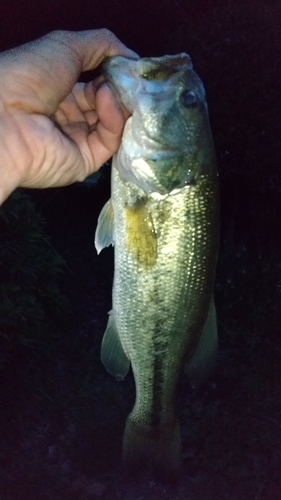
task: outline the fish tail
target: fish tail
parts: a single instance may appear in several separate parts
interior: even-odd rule
[[[160,479],[170,482],[177,481],[181,463],[181,446],[180,427],[177,421],[155,428],[139,422],[130,414],[127,420],[123,438],[123,459],[126,469],[131,473],[136,473],[145,467],[149,469]]]

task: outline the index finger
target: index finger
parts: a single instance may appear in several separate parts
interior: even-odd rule
[[[107,56],[120,55],[133,59],[138,59],[139,57],[135,52],[129,49],[110,31],[106,29],[101,29],[97,30],[91,30],[74,33],[76,39],[75,42],[75,50],[80,50],[80,57],[83,62],[82,72],[96,68]]]
[[[93,69],[99,65],[106,57],[113,55],[123,55],[130,58],[138,58],[137,54],[126,47],[113,33],[106,29],[90,30],[80,32],[54,31],[39,39],[11,50],[4,52],[0,55],[1,69],[5,73],[5,69],[13,78],[13,82],[19,89],[19,94],[27,95],[26,88],[33,94],[30,98],[31,111],[43,112],[52,114],[60,103],[72,89],[79,78],[81,72]]]

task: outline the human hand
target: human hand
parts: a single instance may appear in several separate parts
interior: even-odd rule
[[[110,31],[104,29],[82,32],[69,32],[63,31],[53,32],[40,39],[12,50],[0,54],[0,205],[16,187],[44,188],[66,185],[76,181],[81,181],[96,170],[115,153],[119,146],[123,128],[129,113],[118,101],[118,97],[108,83],[103,81],[101,77],[87,84],[76,83],[82,71],[90,70],[98,66],[105,57],[119,54],[136,59],[136,54],[125,47]]]

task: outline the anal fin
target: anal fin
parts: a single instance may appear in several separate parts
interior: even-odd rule
[[[214,301],[214,298],[212,297],[207,318],[197,347],[191,359],[186,364],[184,372],[193,388],[197,388],[201,386],[212,372],[215,366],[217,355],[218,340],[217,327],[216,313]]]

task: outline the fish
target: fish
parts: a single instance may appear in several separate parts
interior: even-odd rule
[[[127,419],[123,437],[123,460],[129,471],[137,471],[147,467],[160,477],[177,478],[181,467],[181,441],[179,421],[176,408],[179,383],[185,370],[194,386],[212,364],[217,350],[217,326],[213,294],[219,237],[219,197],[218,174],[204,86],[194,69],[190,58],[185,52],[176,55],[133,60],[120,56],[112,56],[105,61],[103,68],[104,78],[112,85],[131,115],[126,122],[120,146],[112,161],[111,186],[111,197],[100,212],[95,237],[95,245],[98,253],[107,246],[114,245],[114,276],[112,296],[113,305],[101,346],[101,359],[107,371],[119,380],[124,379],[131,367],[135,382],[135,404]]]

